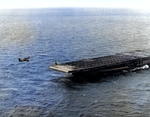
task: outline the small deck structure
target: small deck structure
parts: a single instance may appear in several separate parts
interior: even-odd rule
[[[77,61],[70,62],[54,65],[53,65],[49,67],[55,70],[67,73],[70,73],[75,76],[82,76],[95,75],[101,73],[114,72],[124,70],[135,69],[133,68],[140,67],[146,65],[150,65],[150,56],[147,56],[146,52],[145,54],[141,52],[129,52],[127,53],[120,53],[113,55],[106,56],[102,57],[94,58],[85,59]]]

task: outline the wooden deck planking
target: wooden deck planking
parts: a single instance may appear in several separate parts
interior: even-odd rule
[[[114,66],[120,64],[122,64],[126,62],[147,57],[147,56],[141,54],[141,53],[135,52],[137,53],[122,53],[114,55],[107,56],[95,58],[83,59],[84,60],[70,62],[57,65],[53,65],[49,67],[51,68],[62,72],[70,73],[68,72],[73,72],[77,71],[90,69],[99,68],[110,66]]]

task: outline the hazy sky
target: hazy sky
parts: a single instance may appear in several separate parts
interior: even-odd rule
[[[98,7],[117,8],[129,8],[146,9],[150,9],[150,0],[0,0],[0,9],[7,8],[36,8],[53,7]]]

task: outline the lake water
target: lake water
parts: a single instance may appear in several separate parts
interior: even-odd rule
[[[0,13],[0,117],[25,117],[23,116],[31,117],[39,117],[43,116],[48,117],[134,117],[142,116],[146,117],[150,115],[150,70],[145,70],[112,76],[109,76],[102,80],[89,82],[85,80],[81,82],[74,81],[65,74],[49,69],[49,66],[53,64],[56,60],[59,63],[69,62],[77,60],[114,54],[124,52],[134,51],[136,50],[141,51],[150,49],[150,14],[140,12],[135,10],[121,9],[105,9],[83,8],[58,8],[54,9],[35,9],[1,10]],[[30,56],[30,62],[19,62],[17,59]],[[100,75],[98,79],[102,79]]]

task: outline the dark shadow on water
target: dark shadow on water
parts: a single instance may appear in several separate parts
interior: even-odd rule
[[[142,71],[142,69],[137,69],[139,70],[131,71],[133,70],[129,71],[125,71],[115,72],[110,73],[100,74],[96,76],[82,77],[78,77],[70,76],[62,77],[55,79],[51,80],[52,82],[64,84],[67,88],[74,90],[79,90],[83,89],[81,87],[85,86],[90,83],[99,83],[108,82],[117,81],[115,80],[121,77],[119,76],[127,76],[131,73],[135,72],[137,73]]]
[[[121,72],[117,72],[113,73],[101,74],[96,76],[82,77],[77,77],[71,76],[61,77],[56,79],[52,79],[51,81],[57,83],[63,84],[68,88],[74,90],[79,90],[83,89],[81,87],[85,86],[90,83],[96,83],[111,82],[113,80],[115,80],[119,78],[119,76],[125,76],[129,74],[129,71],[125,71]]]

